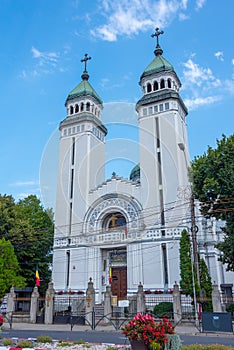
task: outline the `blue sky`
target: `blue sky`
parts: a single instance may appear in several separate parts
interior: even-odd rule
[[[60,121],[66,117],[64,103],[69,92],[80,82],[83,66],[80,61],[86,52],[93,58],[88,63],[89,80],[104,102],[103,120],[110,130],[108,140],[115,154],[118,137],[125,138],[134,147],[137,132],[134,105],[141,96],[139,80],[141,74],[154,57],[155,41],[151,36],[157,26],[165,32],[160,38],[163,55],[174,67],[182,83],[181,95],[190,111],[187,120],[190,153],[191,159],[204,153],[209,145],[214,146],[223,133],[228,136],[233,133],[234,97],[234,48],[233,44],[234,28],[233,24],[234,0],[226,0],[224,4],[214,0],[104,0],[100,1],[96,0],[1,0],[0,5],[1,20],[0,25],[1,42],[0,63],[1,89],[1,126],[0,151],[1,159],[0,194],[11,194],[17,200],[31,194],[43,195],[44,206],[54,205],[51,194],[55,192],[58,136],[57,128]],[[122,161],[122,167],[115,162],[112,155],[112,161],[108,161],[107,178],[113,170],[125,178],[138,158],[133,155],[130,161]],[[121,125],[113,127],[115,121],[129,124],[123,131]]]

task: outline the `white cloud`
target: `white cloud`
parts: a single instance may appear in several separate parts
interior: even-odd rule
[[[120,0],[117,2],[110,0],[100,1],[100,6],[99,13],[102,13],[108,22],[90,31],[92,35],[107,41],[117,41],[118,36],[125,35],[129,36],[136,35],[140,32],[146,31],[157,26],[159,28],[167,26],[180,11],[187,9],[188,0],[160,0],[156,1],[150,0],[146,0],[143,2],[140,0]]]
[[[217,87],[221,85],[221,83],[219,79],[214,76],[211,69],[209,68],[204,68],[200,66],[191,59],[188,60],[188,61],[184,63],[185,70],[183,71],[183,75],[184,87],[188,88],[191,87],[200,87],[204,90],[214,87]]]
[[[194,110],[200,107],[205,105],[209,105],[217,102],[221,100],[221,96],[209,96],[207,97],[199,97],[191,99],[186,99],[184,100],[185,104],[188,108],[190,110]]]
[[[10,184],[10,186],[18,187],[23,186],[31,186],[38,185],[38,181],[30,180],[28,181],[17,181],[14,183]]]
[[[189,94],[189,98],[185,99],[185,103],[187,107],[191,110],[197,109],[199,107],[216,103],[222,99],[223,87],[223,83],[213,74],[212,70],[208,67],[203,67],[198,64],[194,61],[194,54],[192,58],[188,59],[184,64],[183,79],[183,89]]]
[[[232,95],[234,95],[234,80],[227,80],[224,82],[224,90],[231,94]],[[234,79],[234,77],[232,78]]]
[[[32,47],[31,51],[33,55],[33,58],[38,59],[39,63],[40,66],[44,65],[48,65],[56,66],[57,62],[58,62],[59,54],[55,52],[43,52],[38,50],[37,48],[33,47]]]
[[[219,51],[214,54],[217,59],[221,61],[224,61],[224,56],[223,52]]]
[[[196,3],[196,8],[197,10],[201,9],[204,5],[206,1],[207,0],[197,0]]]
[[[23,69],[20,74],[19,77],[23,79],[28,79],[37,77],[43,74],[51,74],[55,72],[55,71],[64,72],[66,71],[66,68],[62,67],[61,64],[61,56],[59,52],[44,52],[33,46],[32,46],[31,50],[32,56],[34,60],[35,63],[33,67],[27,69]],[[67,55],[68,54],[70,49],[69,46],[65,46],[63,52],[62,51],[63,56]]]
[[[231,60],[233,61],[231,61],[234,66],[234,59]]]

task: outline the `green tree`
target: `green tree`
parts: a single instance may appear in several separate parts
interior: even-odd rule
[[[180,245],[180,275],[181,277],[180,286],[183,291],[185,295],[190,295],[192,298],[194,293],[193,286],[193,273],[192,269],[191,252],[191,245],[190,238],[186,230],[183,230],[181,234]],[[195,273],[195,269],[193,269],[194,271]]]
[[[0,298],[1,298],[8,292],[12,285],[13,286],[20,288],[24,287],[26,285],[25,280],[21,275],[20,277],[20,268],[18,263],[17,258],[14,252],[14,249],[10,241],[6,241],[4,238],[0,239]]]
[[[39,273],[41,280],[40,292],[44,292],[51,278],[51,273],[50,268],[52,261],[53,228],[53,223],[51,218],[41,204],[40,200],[35,195],[31,195],[15,203],[13,202],[13,208],[11,208],[11,216],[6,214],[4,229],[1,233],[3,237],[11,242],[14,248],[21,270],[21,274],[25,279],[28,286],[34,287],[35,283],[35,274],[36,266],[38,266]],[[11,218],[11,217],[15,218],[13,224]],[[10,225],[8,225],[8,219],[10,219]],[[50,209],[49,212],[51,214]]]
[[[15,206],[15,202],[12,196],[8,195],[5,195],[1,196],[0,194],[0,237],[3,237],[10,229],[14,227],[15,221],[15,210],[14,212]]]
[[[203,299],[203,311],[212,311],[212,286],[211,278],[209,273],[208,268],[204,259],[199,259],[200,282],[200,289],[201,291],[200,295],[200,299]]]
[[[223,227],[224,236],[224,240],[216,246],[222,253],[220,260],[227,265],[227,270],[234,271],[234,212],[233,208],[234,186],[234,135],[227,137],[223,135],[221,140],[217,140],[217,147],[214,149],[209,146],[207,152],[200,156],[195,158],[192,163],[193,183],[193,188],[195,196],[202,203],[201,208],[205,216],[213,216],[226,222],[225,227]]]
[[[212,303],[211,299],[212,295],[212,287],[211,278],[206,264],[204,259],[202,259],[198,256],[199,263],[200,283],[198,283],[194,264],[192,261],[192,248],[190,238],[186,230],[183,230],[181,235],[180,244],[180,273],[181,277],[180,286],[186,296],[190,295],[194,299],[194,287],[196,292],[196,297],[203,305],[203,311],[212,311]]]

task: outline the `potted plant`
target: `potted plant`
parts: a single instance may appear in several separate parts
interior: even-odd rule
[[[132,318],[122,329],[122,333],[126,335],[130,342],[133,350],[142,350],[147,349],[158,350],[162,349],[168,340],[168,334],[174,334],[174,328],[171,323],[167,319],[163,318],[161,322],[157,323],[155,322],[154,317],[148,314],[143,314],[139,313]]]

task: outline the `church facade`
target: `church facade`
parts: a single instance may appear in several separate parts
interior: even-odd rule
[[[142,96],[136,104],[136,109],[138,116],[139,142],[139,162],[133,169],[128,180],[114,175],[109,179],[105,180],[105,137],[108,131],[102,121],[103,102],[89,82],[87,63],[90,58],[86,54],[83,60],[84,68],[80,83],[70,92],[66,100],[66,117],[60,124],[60,138],[59,167],[55,219],[53,266],[53,283],[56,291],[62,290],[85,291],[87,287],[87,282],[91,276],[100,302],[107,285],[111,284],[113,295],[123,298],[135,292],[140,281],[146,289],[166,292],[172,288],[175,281],[180,282],[179,255],[179,243],[182,229],[191,230],[191,211],[190,204],[191,186],[188,175],[189,157],[186,123],[187,110],[180,95],[181,83],[172,65],[163,56],[163,51],[159,44],[159,35],[163,33],[156,29],[156,46],[153,60],[145,69],[140,77],[140,83]],[[212,242],[205,247],[201,243],[201,253],[209,262],[208,266],[212,274],[212,279],[219,283],[226,283],[224,269],[218,261],[218,253],[214,248],[215,234],[207,229],[210,233],[205,239]],[[199,221],[199,230],[204,230],[204,223]]]

